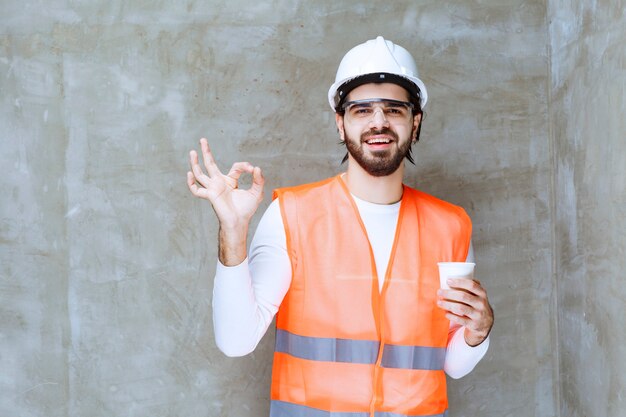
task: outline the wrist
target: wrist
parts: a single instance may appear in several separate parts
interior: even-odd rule
[[[240,264],[247,257],[247,224],[243,226],[225,226],[220,223],[218,243],[218,253],[219,261],[225,266],[235,266]]]
[[[474,332],[467,328],[465,328],[464,334],[464,338],[467,345],[471,347],[476,347],[483,343],[486,339],[488,337],[488,333],[484,334],[479,334],[481,333]]]
[[[219,222],[219,230],[220,238],[226,238],[230,240],[235,239],[239,239],[243,236],[244,240],[247,235],[248,227],[248,223],[231,223]]]

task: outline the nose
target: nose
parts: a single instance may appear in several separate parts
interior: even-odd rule
[[[382,108],[380,107],[375,107],[374,112],[369,122],[371,128],[389,127],[389,123]]]

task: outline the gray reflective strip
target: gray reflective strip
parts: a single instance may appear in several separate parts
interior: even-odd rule
[[[369,417],[369,412],[331,412],[313,408],[297,404],[274,400],[272,400],[270,407],[270,417]]]
[[[313,408],[302,405],[275,400],[272,400],[270,406],[270,417],[370,417],[370,412],[331,412]],[[386,412],[375,412],[375,417],[448,417],[448,411],[446,410],[443,414],[427,415],[412,415],[410,416],[402,414]]]
[[[375,364],[379,348],[379,343],[374,341],[309,337],[297,335],[284,330],[277,329],[276,334],[276,351],[289,354],[299,358],[318,361],[339,362],[343,362],[365,364]]]
[[[422,370],[443,370],[446,353],[446,348],[423,347],[417,346],[385,345],[381,365],[382,367],[391,368],[396,368]]]
[[[342,362],[364,364],[376,364],[379,347],[379,343],[375,341],[311,337],[296,335],[285,330],[277,329],[275,351],[289,354],[295,357],[309,360],[333,362]],[[442,370],[444,365],[446,349],[429,347],[393,345],[385,345],[381,365],[381,367],[423,370]]]

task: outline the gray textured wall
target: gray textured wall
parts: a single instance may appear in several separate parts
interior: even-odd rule
[[[626,112],[626,5],[624,1],[606,0],[587,2],[562,0],[550,2],[550,13],[553,17],[550,27],[552,55],[551,115],[554,135],[557,201],[556,212],[556,246],[559,318],[558,337],[560,360],[561,415],[575,417],[592,416],[623,417],[626,413],[626,334],[621,321],[626,315],[626,289],[624,285],[626,262],[626,126],[624,119]]]
[[[421,140],[416,149],[417,166],[408,168],[407,183],[465,206],[475,222],[474,241],[481,280],[489,290],[497,316],[489,354],[470,376],[450,383],[452,416],[556,416],[559,399],[557,344],[566,348],[559,361],[575,382],[563,385],[564,408],[585,416],[587,404],[577,400],[588,388],[591,371],[611,380],[616,390],[623,386],[619,374],[610,372],[611,361],[580,369],[576,362],[600,346],[617,361],[624,333],[612,334],[602,318],[620,309],[617,267],[607,263],[624,248],[611,221],[623,221],[623,207],[588,203],[591,194],[613,199],[601,178],[605,152],[618,173],[624,174],[624,163],[618,154],[621,136],[598,133],[607,120],[622,128],[623,99],[610,83],[611,71],[623,71],[623,58],[602,72],[608,79],[597,83],[622,110],[607,105],[584,123],[577,118],[586,114],[581,103],[571,115],[569,98],[584,95],[595,66],[581,72],[569,50],[585,43],[587,34],[601,43],[609,29],[582,32],[561,42],[548,18],[549,9],[565,25],[578,19],[574,5],[516,0],[354,2],[340,1],[273,1],[101,2],[4,0],[0,6],[0,156],[4,173],[0,180],[0,416],[262,416],[267,414],[273,333],[269,333],[253,355],[231,360],[216,350],[212,335],[210,296],[216,255],[216,223],[209,205],[192,198],[185,187],[186,156],[201,135],[208,137],[223,167],[243,158],[265,168],[268,190],[336,174],[342,154],[325,94],[345,50],[380,33],[413,51],[431,96]],[[559,297],[564,325],[556,339],[554,261],[565,263],[558,276],[572,281],[569,296]],[[585,152],[570,142],[582,123],[587,130],[581,141],[600,136],[611,143]],[[559,241],[598,246],[602,236],[613,232],[614,245],[583,250],[585,264],[572,245],[553,243]],[[598,330],[584,351],[576,350],[576,324]],[[597,296],[613,297],[587,321],[580,319],[581,305],[593,305]],[[552,184],[555,170],[559,191],[585,186],[555,208]],[[581,269],[591,267],[613,273],[610,280],[590,281]],[[612,175],[609,182],[618,196],[623,203],[623,176]],[[564,81],[569,76],[578,81],[580,89]],[[550,94],[554,95],[555,109],[549,112]],[[582,241],[568,235],[580,229]]]

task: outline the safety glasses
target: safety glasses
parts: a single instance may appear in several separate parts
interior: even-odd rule
[[[373,117],[376,112],[380,110],[386,119],[402,121],[408,120],[412,115],[414,107],[413,103],[396,100],[380,98],[372,98],[370,99],[357,100],[347,102],[342,105],[342,110],[350,117],[356,119],[368,120]]]

